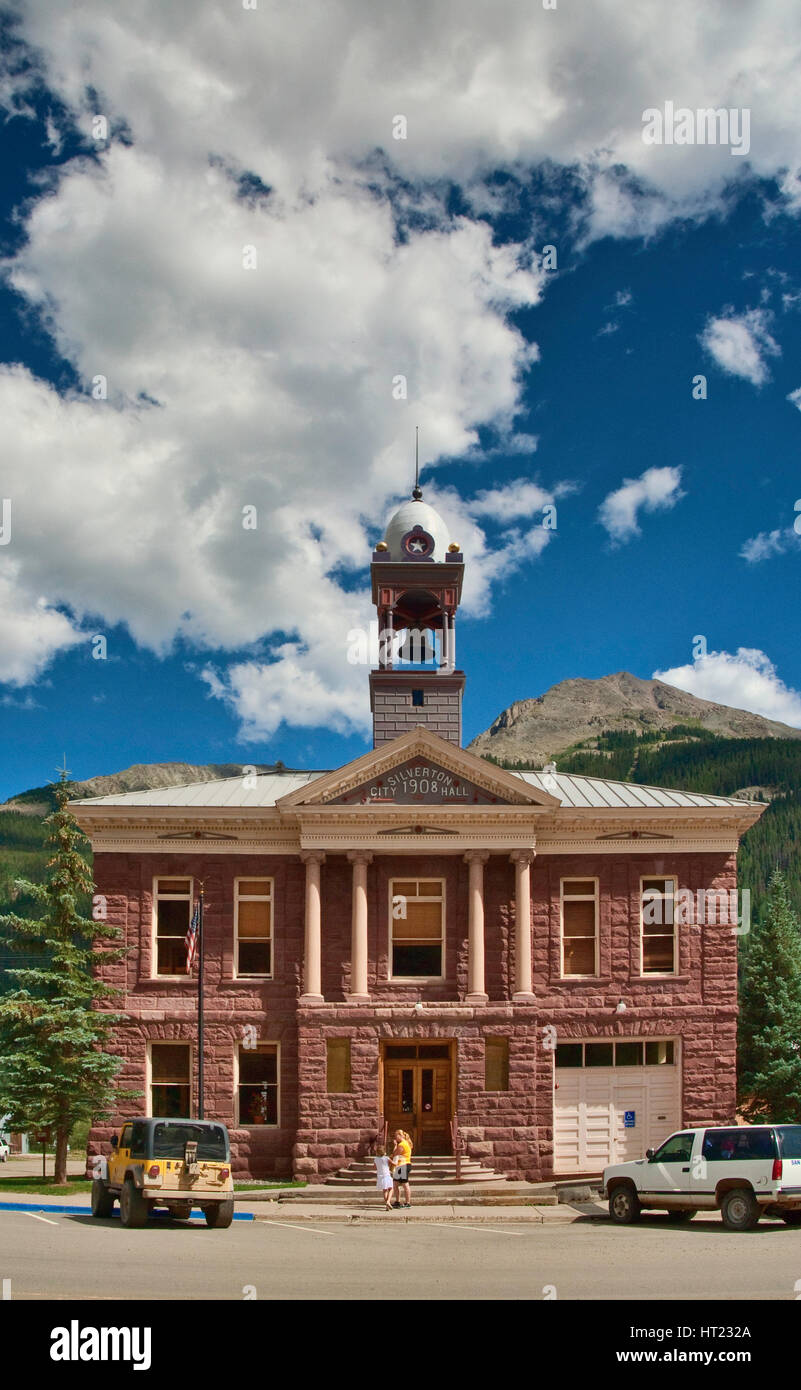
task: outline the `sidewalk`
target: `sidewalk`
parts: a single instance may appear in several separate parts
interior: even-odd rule
[[[379,1207],[354,1209],[344,1199],[341,1205],[305,1203],[301,1205],[271,1201],[250,1202],[236,1200],[236,1214],[259,1222],[295,1226],[305,1223],[335,1222],[344,1223],[417,1223],[450,1221],[474,1223],[562,1225],[582,1220],[607,1217],[606,1205],[598,1202],[586,1202],[553,1206],[457,1206],[446,1203],[386,1211]],[[62,1214],[90,1214],[89,1194],[68,1195],[20,1193],[18,1197],[10,1193],[1,1193],[0,1198],[0,1218],[4,1210],[23,1209],[45,1212],[50,1208],[66,1209]]]
[[[606,1205],[596,1202],[586,1202],[553,1206],[452,1205],[447,1203],[398,1209],[387,1212],[382,1208],[349,1207],[345,1200],[341,1205],[304,1203],[261,1203],[248,1206],[237,1201],[237,1208],[252,1211],[257,1222],[294,1225],[310,1222],[317,1224],[321,1222],[396,1224],[400,1222],[415,1223],[453,1221],[458,1223],[556,1225],[570,1224],[577,1221],[607,1217]]]

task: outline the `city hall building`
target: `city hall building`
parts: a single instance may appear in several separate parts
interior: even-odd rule
[[[143,1092],[90,1137],[90,1152],[107,1151],[110,1135],[130,1114],[196,1114],[198,1073],[197,970],[187,973],[186,932],[203,888],[205,1115],[228,1124],[238,1175],[322,1178],[361,1156],[386,1126],[410,1131],[417,1154],[448,1154],[457,1135],[469,1155],[505,1175],[535,1179],[597,1171],[607,1162],[639,1156],[678,1126],[734,1120],[737,995],[736,857],[739,839],[764,808],[738,800],[542,771],[513,774],[461,747],[463,676],[453,662],[464,562],[442,519],[416,490],[394,516],[372,558],[372,590],[382,636],[377,667],[369,672],[374,747],[363,756],[329,772],[281,771],[73,802],[74,813],[93,843],[96,888],[129,947],[123,962],[98,962],[98,975],[122,989],[116,1049],[125,1059],[118,1083]]]

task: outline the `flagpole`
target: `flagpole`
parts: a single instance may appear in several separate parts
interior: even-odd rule
[[[199,891],[198,956],[198,1002],[197,1006],[198,1056],[198,1091],[197,1114],[198,1119],[204,1119],[204,934],[203,925],[204,893],[204,885],[201,881]]]

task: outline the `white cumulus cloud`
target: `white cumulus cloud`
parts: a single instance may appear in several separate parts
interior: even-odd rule
[[[780,355],[780,348],[769,331],[770,313],[763,309],[751,309],[737,316],[733,313],[709,318],[699,339],[704,348],[725,372],[746,379],[756,386],[760,386],[769,379],[767,357]]]
[[[744,542],[739,554],[750,563],[756,563],[771,558],[776,555],[785,553],[789,550],[801,547],[801,535],[795,532],[793,527],[775,529],[769,532],[762,532]]]
[[[576,216],[579,237],[653,235],[672,218],[723,211],[723,190],[748,172],[782,177],[786,208],[799,210],[801,15],[794,0],[765,0],[730,23],[727,0],[674,0],[669,26],[647,0],[545,10],[527,0],[466,0],[457,8],[440,0],[409,10],[360,0],[311,0],[303,6],[148,0],[56,6],[49,0],[9,0],[15,33],[28,48],[0,79],[0,103],[24,121],[54,97],[44,136],[55,153],[75,122],[88,153],[61,164],[20,212],[25,234],[3,271],[77,373],[79,389],[60,393],[21,366],[0,368],[4,494],[14,499],[15,535],[3,558],[10,640],[0,646],[0,680],[29,680],[94,625],[126,624],[138,643],[163,653],[180,637],[209,655],[208,687],[237,711],[250,732],[273,729],[282,708],[297,721],[365,725],[363,674],[344,660],[347,629],[370,621],[369,594],[352,583],[388,513],[410,483],[414,424],[420,424],[423,463],[476,458],[482,429],[506,452],[532,453],[536,441],[517,429],[522,390],[538,356],[512,315],[539,302],[548,276],[538,269],[533,227],[516,246],[498,244],[479,214],[515,207],[516,189],[546,160],[587,195]],[[465,611],[488,612],[492,584],[542,552],[552,535],[536,523],[540,497],[560,497],[565,481],[495,483],[471,504],[433,488],[469,558]],[[642,141],[642,112],[673,93],[690,106],[749,105],[753,110],[750,159],[734,161],[725,147],[650,147]],[[601,518],[616,541],[638,533],[638,513],[676,504],[679,469],[651,469],[606,498]],[[468,216],[451,216],[446,191],[453,182],[466,187]],[[93,140],[92,121],[99,113],[108,119],[110,140]],[[103,376],[109,399],[93,400],[90,383]],[[257,507],[258,528],[241,527],[245,506]],[[394,139],[394,116],[405,118],[404,139]]]
[[[774,664],[765,653],[758,649],[740,647],[734,654],[723,651],[709,653],[690,664],[665,670],[654,671],[652,676],[702,699],[758,714],[794,727],[801,727],[801,693],[785,684],[778,675]]]
[[[614,544],[621,544],[640,534],[639,515],[641,510],[649,513],[659,510],[671,509],[684,495],[680,488],[681,467],[648,468],[636,479],[624,479],[621,486],[606,497],[599,507],[599,520],[606,530]]]

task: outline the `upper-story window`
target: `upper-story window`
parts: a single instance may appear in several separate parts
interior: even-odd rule
[[[598,972],[598,881],[593,878],[581,879],[562,879],[562,976],[595,976]]]
[[[155,976],[186,976],[187,958],[186,938],[190,922],[192,907],[192,878],[161,877],[156,879],[154,896],[155,918]]]
[[[443,879],[395,879],[390,882],[390,978],[443,978],[444,966],[445,883]]]
[[[235,880],[235,975],[240,978],[271,977],[273,972],[272,945],[273,915],[273,880],[268,878],[260,879],[242,879]]]
[[[676,891],[676,879],[658,876],[641,878],[641,974],[674,974],[677,968],[676,953],[677,948],[675,903]]]

